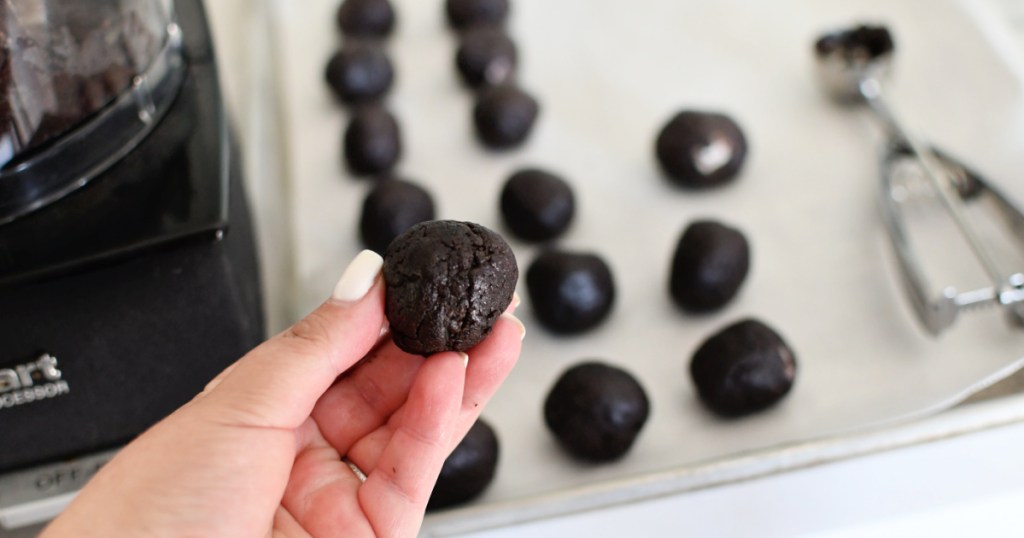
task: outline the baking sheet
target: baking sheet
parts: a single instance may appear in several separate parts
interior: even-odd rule
[[[517,151],[494,153],[479,148],[471,129],[472,96],[458,84],[453,64],[456,41],[444,24],[441,1],[395,0],[401,24],[388,46],[397,70],[397,84],[389,102],[402,124],[406,152],[398,172],[423,183],[434,194],[441,217],[476,221],[503,232],[496,203],[504,178],[522,166],[539,166],[563,174],[577,190],[578,214],[572,229],[558,242],[567,249],[596,251],[607,259],[616,277],[618,299],[612,316],[600,328],[580,337],[555,337],[534,321],[523,283],[521,317],[529,328],[521,363],[485,413],[503,441],[498,477],[473,510],[677,470],[905,420],[942,409],[1019,368],[1024,359],[1024,335],[1007,328],[997,310],[972,314],[939,339],[926,338],[903,300],[876,208],[878,135],[862,114],[835,106],[816,88],[809,48],[820,31],[862,20],[885,22],[894,30],[898,46],[896,72],[889,89],[894,106],[914,129],[969,162],[1013,198],[1024,199],[1019,173],[1024,167],[1024,102],[1018,61],[981,10],[953,0],[777,1],[734,0],[717,2],[575,0],[515,2],[511,31],[521,50],[520,83],[538,96],[544,110],[529,143]],[[332,26],[337,0],[272,1],[278,50],[297,293],[292,317],[298,317],[324,300],[343,266],[359,251],[356,222],[369,182],[348,177],[341,162],[340,139],[348,114],[332,100],[322,80],[323,67],[339,40]],[[631,453],[616,464],[578,465],[560,451],[544,427],[540,408],[547,391],[564,368],[594,357],[628,368],[649,391],[653,414]],[[703,339],[722,326],[749,315],[759,317],[778,329],[798,353],[799,373],[793,392],[777,408],[735,422],[716,419],[699,405],[686,373],[689,355]],[[708,217],[732,223],[745,230],[753,246],[752,272],[739,297],[720,314],[690,317],[675,310],[667,295],[667,276],[674,243],[689,220]],[[652,154],[655,134],[682,107],[730,113],[744,128],[752,149],[742,176],[731,187],[695,194],[672,188],[659,172]],[[524,272],[538,248],[509,238]]]

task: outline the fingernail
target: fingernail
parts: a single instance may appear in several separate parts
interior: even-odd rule
[[[334,300],[342,302],[354,302],[363,298],[373,285],[384,261],[380,255],[370,250],[363,250],[354,259],[344,271],[332,294]]]
[[[521,302],[518,293],[515,291],[510,302],[506,309],[503,313],[513,313],[517,308]]]
[[[518,328],[520,332],[520,339],[523,340],[526,334],[526,329],[523,323],[518,318],[511,314],[505,313],[507,314],[502,314],[502,318],[506,319],[514,323]]]
[[[462,357],[464,363],[464,367],[468,367],[469,357],[468,353],[462,352],[458,352],[458,355]]]
[[[222,379],[220,378],[215,378],[208,383],[204,388],[202,392],[207,393],[211,391],[215,388],[221,383]]]

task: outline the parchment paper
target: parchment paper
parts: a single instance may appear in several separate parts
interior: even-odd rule
[[[1024,111],[1019,60],[982,12],[951,0],[697,1],[516,0],[510,30],[521,50],[520,82],[540,99],[543,109],[536,131],[521,150],[492,154],[475,143],[471,126],[472,94],[459,85],[454,68],[455,39],[445,26],[441,0],[395,0],[401,22],[388,46],[397,70],[396,86],[389,101],[403,128],[406,151],[398,173],[423,183],[435,196],[441,217],[476,221],[505,233],[496,204],[504,178],[522,166],[539,166],[563,174],[575,187],[579,210],[573,227],[558,243],[568,249],[597,251],[614,270],[619,296],[612,315],[600,328],[580,337],[556,338],[534,321],[522,280],[520,316],[529,328],[521,363],[484,414],[500,435],[502,453],[496,481],[477,505],[515,499],[750,453],[907,419],[947,407],[980,387],[1016,370],[1024,358],[1024,333],[1007,327],[997,309],[970,315],[939,339],[926,337],[903,300],[876,205],[879,134],[863,111],[840,108],[825,98],[813,76],[811,45],[821,31],[863,20],[889,24],[897,40],[896,72],[889,86],[893,104],[914,129],[970,163],[1013,197],[1024,200]],[[298,286],[293,315],[303,315],[326,297],[345,264],[361,249],[357,234],[358,210],[371,183],[346,175],[339,147],[348,112],[332,100],[322,79],[325,62],[340,40],[332,24],[337,0],[274,1]],[[632,452],[619,462],[600,466],[578,465],[560,451],[542,423],[542,400],[559,374],[573,363],[595,357],[631,370],[649,392],[653,411]],[[796,350],[800,370],[790,397],[768,412],[736,421],[717,420],[699,405],[687,374],[688,357],[704,338],[723,326],[746,316],[757,316],[776,328]],[[668,299],[667,284],[672,249],[688,221],[709,216],[743,228],[753,245],[752,271],[737,300],[713,316],[681,314]],[[699,194],[675,189],[661,176],[653,156],[654,137],[665,121],[683,107],[722,111],[732,115],[746,131],[752,149],[741,177],[728,188]],[[510,238],[524,273],[537,248]]]

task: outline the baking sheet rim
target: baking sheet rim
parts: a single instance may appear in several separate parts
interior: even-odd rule
[[[590,511],[610,506],[637,502],[761,478],[821,465],[947,439],[1024,422],[1024,394],[1000,397],[955,407],[979,391],[999,382],[1024,368],[1024,355],[987,378],[948,399],[929,408],[868,427],[830,434],[771,447],[730,454],[677,467],[514,499],[472,504],[427,516],[421,532],[425,536],[450,536],[510,526],[516,524]],[[1013,37],[988,5],[962,0],[953,0],[963,9],[971,13],[1006,64],[1019,79],[1024,80],[1024,58],[1012,53]],[[265,0],[268,13],[272,13],[275,0]],[[280,39],[271,23],[271,40]],[[275,101],[283,99],[278,89]],[[250,136],[249,140],[260,140],[259,136]]]

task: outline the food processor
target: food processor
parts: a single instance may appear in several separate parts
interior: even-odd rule
[[[214,375],[260,341],[264,333],[262,302],[252,226],[243,191],[237,153],[221,97],[211,37],[200,0],[0,0],[0,247],[0,529],[12,529],[51,518],[117,448],[197,394]]]

